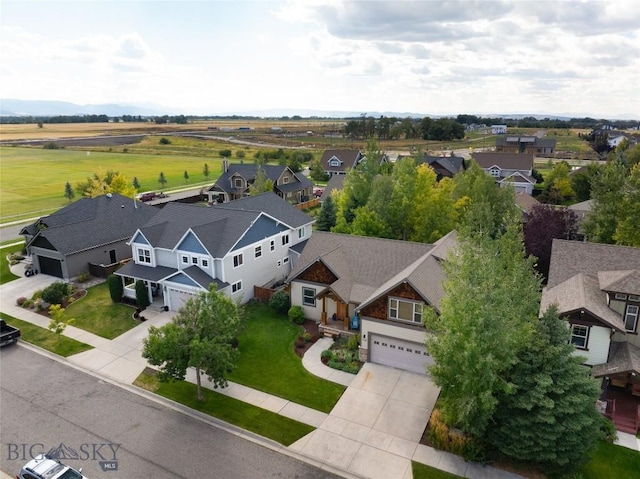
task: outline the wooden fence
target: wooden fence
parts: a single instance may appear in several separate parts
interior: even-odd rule
[[[296,204],[295,207],[300,210],[307,210],[315,207],[319,205],[320,203],[320,199],[318,198],[314,198],[314,199],[304,202]]]

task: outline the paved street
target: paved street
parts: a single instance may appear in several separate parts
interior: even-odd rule
[[[137,395],[36,353],[19,344],[1,349],[0,373],[2,377],[0,403],[1,443],[0,466],[5,472],[16,473],[31,453],[37,454],[63,443],[70,455],[75,450],[81,458],[65,461],[80,468],[91,478],[219,478],[305,478],[314,479],[339,477],[299,461],[286,454],[286,449],[273,443],[273,450],[204,422],[215,422],[210,418],[200,420],[166,404]],[[117,466],[117,471],[101,469],[101,461],[104,468]]]

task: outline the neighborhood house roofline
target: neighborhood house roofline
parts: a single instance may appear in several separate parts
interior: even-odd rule
[[[178,241],[174,247],[169,251],[173,252],[177,252],[178,251],[178,247],[182,244],[189,234],[192,234],[193,236],[202,247],[207,253],[208,255],[213,257],[213,256],[202,242],[198,236],[193,230],[193,227],[189,227],[187,231],[184,234]]]
[[[385,287],[385,289],[381,291],[379,290],[374,293],[371,297],[357,307],[355,311],[359,313],[362,309],[366,307],[378,299],[385,296],[390,295],[390,293],[400,285],[406,284],[412,288],[420,297],[424,302],[426,304],[432,307],[438,311],[422,293],[419,288],[408,279],[403,279]]]

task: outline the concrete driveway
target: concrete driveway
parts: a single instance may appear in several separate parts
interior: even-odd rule
[[[439,388],[432,383],[428,377],[371,363],[366,363],[331,412],[318,429],[299,440],[290,447],[320,461],[368,478],[411,478],[411,460],[418,449],[418,445],[439,394]]]

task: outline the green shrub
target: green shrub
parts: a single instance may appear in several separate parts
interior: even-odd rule
[[[288,312],[288,316],[291,321],[297,324],[302,325],[305,320],[305,314],[303,309],[300,305],[295,305],[290,308]]]
[[[30,299],[27,299],[22,305],[23,308],[26,308],[33,309],[34,305],[34,301]]]
[[[271,308],[275,311],[280,314],[286,314],[290,307],[290,300],[289,296],[286,291],[280,290],[273,294],[270,299],[268,303]]]
[[[159,141],[159,144],[164,145],[168,145],[172,143],[171,140],[165,137],[161,137]]]
[[[46,287],[42,292],[42,298],[46,303],[53,304],[61,304],[63,301],[69,294],[70,289],[68,284],[61,281],[57,281]]]
[[[617,432],[615,426],[612,421],[604,416],[600,416],[600,431],[604,440],[608,442],[613,443],[617,437]]]
[[[34,301],[40,299],[42,296],[42,290],[36,290],[32,295],[31,299]]]
[[[321,352],[321,358],[331,358],[333,355],[332,351],[327,349]]]
[[[356,362],[351,362],[353,363],[345,364],[342,370],[348,373],[355,374],[359,373],[360,368],[360,364]]]
[[[359,336],[357,335],[353,335],[348,338],[347,344],[347,348],[351,351],[356,351],[358,350],[359,342]]]
[[[90,278],[91,276],[89,272],[88,271],[82,273],[77,276],[76,280],[81,283],[87,282]]]
[[[334,369],[341,370],[344,368],[345,364],[335,359],[330,359],[328,363],[326,364],[330,367]]]
[[[122,278],[114,274],[112,274],[107,278],[109,291],[111,299],[114,303],[120,303],[122,300],[124,291],[124,287],[122,282]]]
[[[148,291],[146,286],[143,280],[137,280],[135,284],[136,301],[137,305],[140,310],[144,310],[150,303]]]

